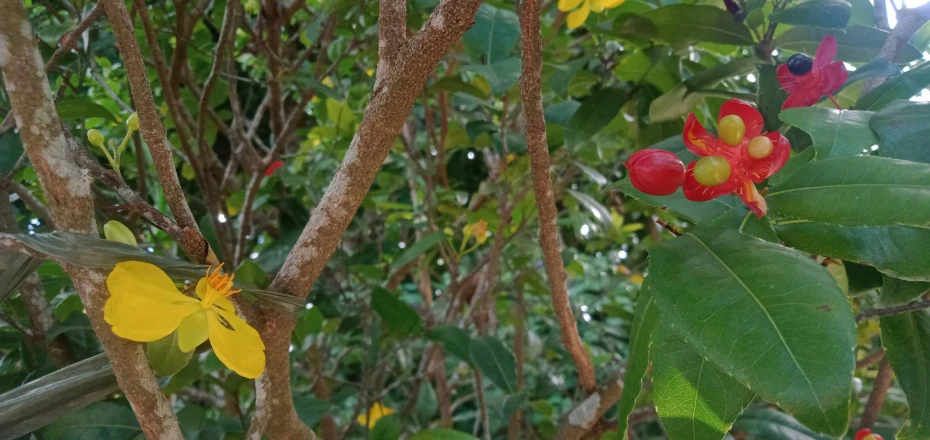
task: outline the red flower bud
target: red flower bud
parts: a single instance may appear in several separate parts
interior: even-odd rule
[[[265,176],[271,176],[275,171],[283,166],[283,161],[275,161],[270,164],[265,171]]]
[[[873,434],[871,430],[872,429],[864,428],[858,431],[855,436],[854,440],[884,440],[883,437],[877,434]]]
[[[657,149],[646,149],[635,152],[624,165],[628,168],[631,183],[638,190],[650,195],[663,196],[672,194],[682,185],[684,178],[684,166],[675,154],[669,151]]]

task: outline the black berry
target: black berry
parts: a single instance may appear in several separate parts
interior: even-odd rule
[[[812,59],[806,55],[800,53],[791,56],[787,62],[788,69],[792,74],[800,76],[808,73],[811,71],[813,64]]]

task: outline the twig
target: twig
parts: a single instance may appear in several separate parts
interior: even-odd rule
[[[523,374],[525,358],[525,340],[526,336],[525,331],[525,310],[523,284],[518,277],[518,282],[514,283],[516,300],[514,304],[516,322],[515,324],[513,348],[515,360],[517,393],[521,392],[523,388]],[[519,408],[510,418],[508,426],[508,440],[521,440],[521,435],[520,431],[522,412]]]
[[[883,359],[884,359],[884,352],[883,348],[879,348],[872,352],[871,352],[861,359],[856,362],[856,370],[860,370],[869,368],[870,366]]]
[[[930,308],[930,301],[924,300],[926,301],[915,301],[904,305],[884,308],[875,308],[864,311],[858,314],[856,318],[857,323],[866,320],[878,317],[891,316],[910,312]]]
[[[623,387],[623,376],[619,372],[614,374],[598,388],[596,392],[577,405],[563,418],[562,425],[554,439],[559,440],[579,440],[593,427],[604,413],[619,400]]]
[[[4,183],[9,191],[18,196],[30,210],[50,226],[55,227],[51,213],[46,206],[33,195],[32,192],[21,183],[14,180],[7,180]]]
[[[104,9],[102,3],[97,3],[88,15],[82,20],[66,35],[61,44],[52,55],[46,63],[44,71],[49,72],[55,68],[64,56],[71,52],[76,47],[81,35],[95,23],[97,19],[104,14]]]
[[[676,236],[679,236],[684,235],[679,231],[675,228],[675,227],[660,219],[655,219],[656,223]]]
[[[136,104],[139,114],[140,130],[152,156],[166,200],[180,227],[200,234],[199,227],[189,207],[175,168],[173,156],[166,144],[165,129],[154,101],[139,47],[135,37],[135,30],[122,0],[103,0],[109,18],[126,68],[134,103]],[[205,252],[201,255],[191,256],[197,262],[204,262],[210,253]],[[204,245],[206,240],[202,238]]]
[[[903,8],[896,14],[898,18],[897,23],[888,36],[879,52],[879,56],[893,63],[902,50],[909,45],[909,40],[914,33],[930,20],[930,4],[925,4],[918,7],[912,8]],[[870,91],[885,81],[886,77],[877,77],[867,81],[863,87],[861,94],[863,96]],[[888,0],[895,6],[893,0]]]
[[[523,0],[520,7],[520,19],[522,39],[523,59],[520,86],[525,116],[527,148],[530,156],[539,221],[539,239],[549,280],[552,304],[560,324],[563,344],[574,360],[578,371],[580,384],[588,392],[593,392],[596,386],[594,368],[579,335],[576,322],[567,293],[566,274],[562,261],[556,220],[558,215],[553,193],[550,175],[550,162],[542,104],[541,85],[542,56],[541,51],[540,0]]]
[[[882,406],[892,382],[893,372],[887,359],[883,359],[879,367],[879,371],[873,383],[873,388],[870,394],[862,415],[859,429],[871,428],[877,419]]]

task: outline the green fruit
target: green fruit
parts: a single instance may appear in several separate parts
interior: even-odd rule
[[[696,163],[693,169],[694,176],[698,183],[707,186],[717,186],[727,181],[731,173],[731,169],[730,165],[725,158],[718,156],[709,156],[699,159]]]
[[[745,133],[745,125],[743,121],[739,116],[733,115],[729,115],[719,120],[718,129],[720,138],[726,143],[732,146],[739,145],[743,140]]]
[[[768,137],[762,136],[757,136],[750,141],[747,148],[750,156],[754,159],[763,159],[769,157],[772,153],[774,149],[774,146],[772,142]]]

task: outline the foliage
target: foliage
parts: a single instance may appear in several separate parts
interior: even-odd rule
[[[888,438],[930,437],[927,343],[930,339],[930,317],[922,309],[856,321],[856,313],[920,303],[930,280],[930,104],[924,103],[930,78],[925,28],[890,54],[883,48],[896,31],[874,21],[870,2],[837,0],[581,1],[570,30],[557,2],[543,2],[542,97],[560,237],[572,313],[599,384],[608,386],[623,369],[622,391],[594,427],[602,432],[620,429],[637,439],[851,439],[873,390],[878,363],[855,364],[883,347],[896,376],[873,429]],[[304,302],[280,300],[295,324],[287,349],[296,413],[312,430],[339,438],[498,439],[515,429],[524,438],[554,439],[572,419],[567,414],[587,398],[573,358],[564,344],[536,230],[540,223],[531,171],[535,165],[519,87],[523,58],[519,10],[512,2],[484,1],[472,26],[435,69],[350,224],[326,230],[343,238]],[[147,36],[138,10],[134,18],[141,50],[182,189],[210,249],[243,290],[241,304],[263,306],[276,300],[273,282],[308,222],[327,220],[317,211],[342,162],[349,161],[378,77],[379,2],[322,1],[276,2],[244,1],[231,35],[228,63],[216,65],[226,12],[239,6],[225,2],[142,2],[156,34]],[[131,247],[87,240],[66,247],[43,209],[49,201],[17,131],[0,126],[0,170],[16,222],[2,232],[28,234],[25,247],[56,259],[41,264],[0,246],[0,280],[19,291],[0,299],[0,393],[9,392],[74,362],[103,353],[94,329],[66,269],[73,265],[108,269],[119,261],[143,259],[162,268],[179,283],[204,275],[172,233],[125,198],[127,189],[164,214],[170,212],[168,196],[140,133],[125,127],[135,105],[125,65],[108,20],[96,20],[48,74],[59,116],[83,153],[126,183],[122,189],[96,181],[96,223]],[[644,147],[669,151],[685,164],[698,160],[681,139],[689,112],[715,137],[721,105],[734,97],[752,103],[762,115],[765,132],[780,132],[791,142],[791,158],[779,172],[758,186],[770,211],[759,219],[733,194],[695,203],[678,191],[668,196],[647,195],[633,187],[622,164]],[[258,399],[254,383],[229,370],[206,343],[194,351],[179,351],[177,327],[148,343],[147,354],[187,439],[244,439]],[[850,78],[837,93],[812,106],[780,110],[788,95],[780,89],[775,68],[797,52],[812,56],[825,36],[835,37]],[[125,397],[111,394],[96,403],[62,399],[57,420],[35,430],[38,438],[138,439],[143,431]],[[30,19],[45,61],[96,4],[65,0],[66,8],[30,1]],[[406,29],[422,29],[438,1],[407,1]],[[48,326],[38,322],[30,288],[47,307]],[[269,2],[286,18],[278,29],[267,28]],[[51,349],[66,345],[68,362],[58,363]],[[12,425],[0,396],[0,430]],[[0,94],[0,117],[11,110],[6,92]],[[87,142],[90,129],[109,142]],[[28,284],[33,270],[41,283]]]

